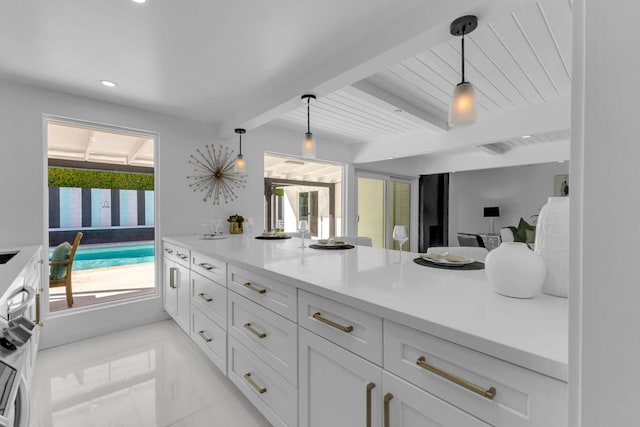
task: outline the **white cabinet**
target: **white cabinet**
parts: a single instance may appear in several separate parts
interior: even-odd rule
[[[189,335],[190,329],[190,289],[189,250],[166,242],[164,243],[163,274],[164,308],[171,315],[179,326]]]
[[[299,427],[323,427],[382,426],[382,369],[362,358],[302,328],[299,328],[299,362],[300,366],[299,389]]]

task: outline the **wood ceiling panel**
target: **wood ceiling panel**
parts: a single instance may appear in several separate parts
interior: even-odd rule
[[[560,98],[560,93],[557,87],[550,79],[539,57],[532,48],[531,42],[523,31],[518,17],[512,14],[489,25],[506,49],[540,94],[544,101],[554,100]]]
[[[570,1],[548,0],[538,0],[538,6],[540,11],[548,25],[557,49],[562,59],[563,65],[568,75],[571,76],[572,27],[571,23],[572,19],[572,5]]]
[[[435,99],[439,101],[442,109],[447,110],[450,102],[453,89],[456,83],[451,80],[451,76],[447,76],[449,79],[435,72],[429,62],[421,60],[420,58],[415,57],[408,59],[397,65],[390,67],[388,71],[411,86],[428,96],[424,101],[429,102],[429,98]]]
[[[386,91],[406,100],[408,102],[425,111],[438,111],[444,114],[448,114],[449,101],[445,102],[441,101],[418,89],[413,85],[395,74],[389,69],[365,79],[368,81]]]

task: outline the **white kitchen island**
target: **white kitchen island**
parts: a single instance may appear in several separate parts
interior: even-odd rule
[[[366,247],[330,251],[299,248],[301,240],[258,240],[241,235],[219,240],[202,240],[196,236],[164,237],[166,300],[181,311],[167,309],[213,360],[274,425],[395,425],[439,425],[566,426],[567,401],[566,392],[568,349],[568,300],[540,294],[529,300],[512,299],[493,292],[483,270],[461,271],[432,268],[414,264],[415,253],[403,253],[403,264],[397,264],[399,252]]]

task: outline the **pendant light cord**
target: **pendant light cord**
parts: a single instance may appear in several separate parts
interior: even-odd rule
[[[462,71],[462,83],[466,82],[465,81],[465,63],[464,44],[464,37],[466,29],[466,26],[463,26],[462,35],[461,47],[462,53],[461,59],[462,63],[461,69]]]
[[[239,137],[239,156],[242,156],[242,135],[240,132]]]
[[[307,104],[308,102],[307,109],[307,119],[308,129],[307,133],[310,133],[310,98],[307,98]]]

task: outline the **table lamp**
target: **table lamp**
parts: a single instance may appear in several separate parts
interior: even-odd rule
[[[495,219],[496,218],[500,216],[499,207],[495,206],[497,207],[484,207],[484,216],[485,218],[489,218],[490,222],[490,235],[495,235],[494,223]]]

